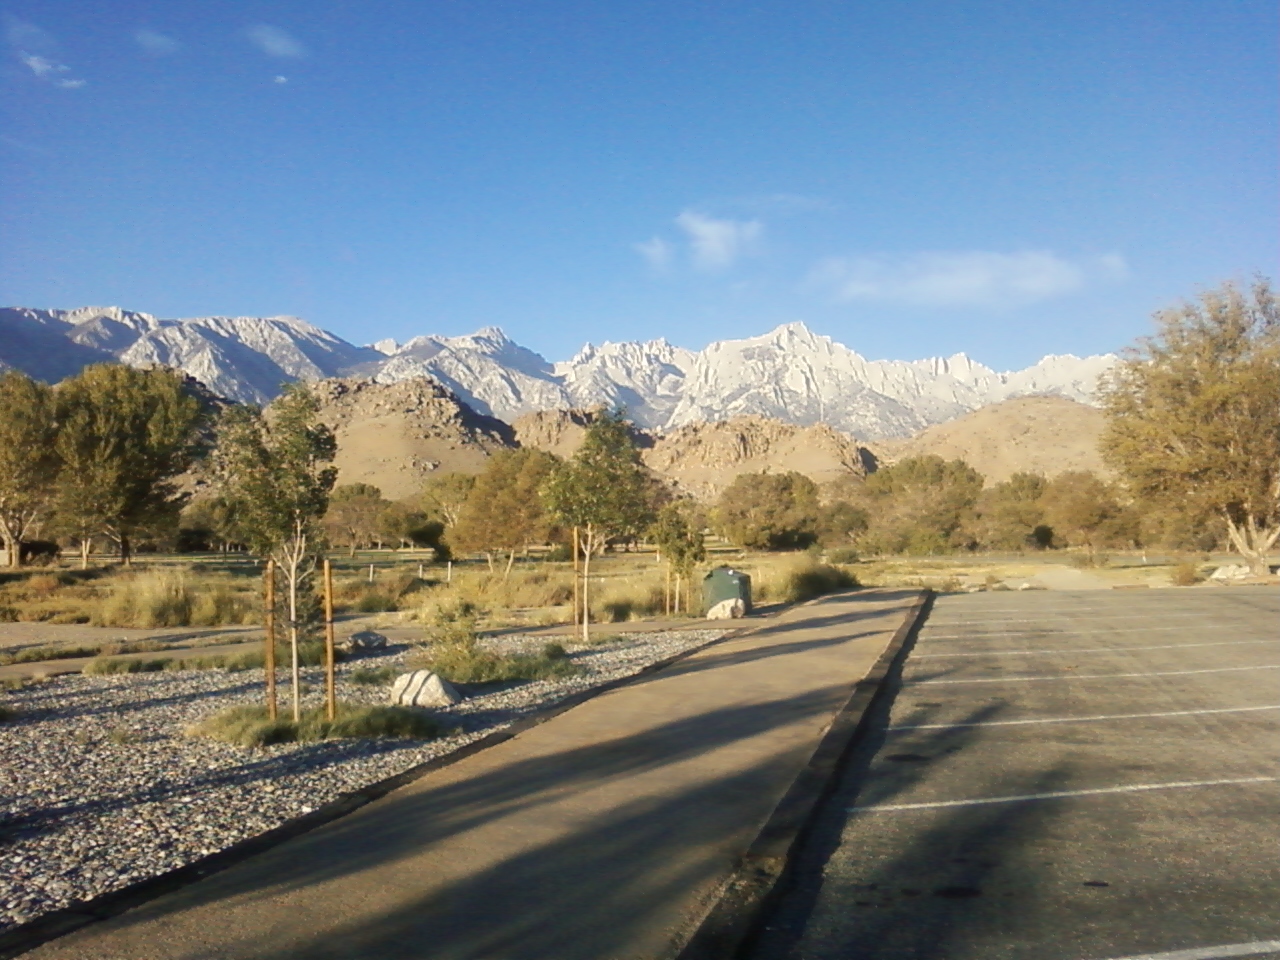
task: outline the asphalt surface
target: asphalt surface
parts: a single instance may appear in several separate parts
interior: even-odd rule
[[[912,611],[918,590],[867,590],[829,596],[795,608],[622,687],[608,691],[507,740],[437,769],[340,819],[196,882],[36,948],[28,956],[48,960],[636,960],[670,957],[696,928],[775,808],[807,763],[831,722]]]
[[[1229,957],[1280,957],[1280,862],[1278,856],[1280,685],[1280,591],[1271,586],[1184,590],[993,593],[938,598],[870,735],[855,755],[797,864],[794,887],[771,917],[750,955],[753,960],[1105,960],[1130,957],[1195,960]]]

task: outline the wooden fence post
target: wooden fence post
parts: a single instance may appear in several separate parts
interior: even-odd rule
[[[336,687],[335,664],[336,655],[334,633],[333,608],[333,587],[331,563],[326,557],[323,562],[325,634],[326,702],[326,717],[331,723],[336,717]]]
[[[275,561],[269,558],[264,570],[265,590],[265,619],[264,664],[266,683],[267,710],[269,719],[276,720],[278,712],[277,703],[275,645],[276,641],[275,624]]]

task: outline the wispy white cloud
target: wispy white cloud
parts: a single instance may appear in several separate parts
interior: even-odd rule
[[[273,79],[273,83],[279,85],[288,84],[288,77],[281,75],[276,75]]]
[[[655,271],[664,272],[671,266],[675,250],[670,242],[656,236],[647,241],[634,244],[633,247]]]
[[[175,54],[182,48],[179,41],[170,36],[149,28],[143,27],[135,31],[134,38],[140,47],[147,53],[154,56],[163,56]]]
[[[246,34],[252,43],[269,56],[288,59],[298,59],[307,56],[307,50],[302,43],[280,28],[264,24],[260,24],[250,28]]]
[[[37,79],[63,89],[75,89],[85,86],[86,81],[72,76],[72,68],[61,61],[57,53],[57,43],[51,34],[34,24],[6,15],[4,19],[6,39],[13,54]]]
[[[1096,277],[1118,281],[1127,275],[1127,265],[1119,253],[1088,260],[1071,260],[1047,251],[1025,251],[1009,253],[982,251],[924,253],[900,258],[854,257],[832,257],[819,262],[807,277],[806,287],[841,301],[879,301],[931,307],[974,306],[990,307],[1024,305],[1075,293]]]
[[[719,219],[687,209],[677,217],[675,222],[685,233],[689,242],[695,267],[709,271],[716,271],[728,268],[744,255],[754,252],[763,233],[763,226],[758,220],[740,221],[729,219]]]

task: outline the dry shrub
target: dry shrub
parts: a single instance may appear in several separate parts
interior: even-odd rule
[[[425,592],[415,618],[423,622],[433,622],[450,610],[465,607],[474,615],[518,609],[540,609],[568,604],[573,596],[573,581],[571,572],[521,569],[516,567],[508,578],[499,573],[491,574],[486,571],[455,571],[454,580]]]
[[[753,595],[757,602],[778,601],[785,603],[799,603],[829,593],[859,587],[858,579],[840,567],[815,561],[811,556],[804,555],[795,558],[784,564],[769,567],[753,578]]]
[[[31,594],[37,597],[48,597],[57,591],[63,584],[59,576],[51,574],[35,574],[26,579],[26,588]]]
[[[576,674],[579,668],[568,658],[560,644],[549,643],[540,654],[502,654],[480,647],[473,621],[467,620],[442,621],[429,631],[431,642],[422,652],[410,657],[406,664],[408,669],[429,669],[451,682],[476,684],[557,678]]]
[[[147,571],[123,575],[90,613],[90,622],[97,626],[143,627],[210,626],[235,625],[254,621],[260,612],[255,583],[245,591],[236,591],[227,582],[218,582],[208,578],[198,587],[191,582],[200,579],[187,570],[171,571]]]
[[[1202,581],[1197,564],[1191,561],[1183,561],[1174,566],[1170,574],[1170,580],[1173,585],[1180,586],[1192,586]]]
[[[396,706],[363,706],[339,704],[334,721],[327,720],[323,709],[306,710],[297,724],[290,718],[269,719],[265,706],[240,706],[227,709],[187,729],[188,736],[202,736],[245,747],[260,747],[278,743],[332,739],[390,737],[420,739],[430,739],[440,735],[442,727],[427,712],[416,708]]]

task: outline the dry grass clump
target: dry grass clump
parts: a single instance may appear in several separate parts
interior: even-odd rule
[[[342,612],[374,613],[395,611],[412,607],[417,601],[416,594],[426,584],[414,574],[407,571],[394,571],[390,573],[379,572],[372,583],[363,575],[335,581],[335,610]]]
[[[347,678],[350,682],[362,685],[375,686],[390,684],[400,672],[396,667],[385,666],[376,668],[366,667],[357,668],[350,673]]]
[[[12,576],[0,581],[0,620],[63,623],[90,623],[97,626],[140,627],[203,626],[231,625],[252,622],[261,614],[257,570],[249,577],[192,566],[174,569],[149,569],[46,572]]]
[[[664,582],[652,574],[612,579],[591,597],[591,611],[593,621],[621,622],[665,615],[666,599]],[[685,609],[681,615],[688,615],[688,603],[681,602]],[[692,606],[699,606],[700,600]]]
[[[143,659],[131,659],[112,657],[96,657],[84,665],[81,672],[85,675],[95,676],[102,675],[129,674],[143,672],[155,672],[170,669],[172,664],[178,662],[171,658]]]
[[[339,704],[334,721],[328,721],[322,708],[304,711],[299,722],[283,717],[271,721],[264,706],[239,706],[226,709],[187,729],[187,735],[209,738],[249,748],[289,742],[307,742],[329,739],[390,737],[420,739],[431,739],[442,734],[441,725],[426,712],[417,708],[394,706],[371,706]]]
[[[260,648],[229,655],[186,657],[169,657],[152,659],[128,658],[107,655],[97,656],[84,666],[82,673],[88,675],[105,675],[165,671],[208,670],[218,669],[235,672],[265,668],[265,652]],[[301,666],[321,666],[325,661],[325,650],[323,642],[307,641],[299,644],[299,662]],[[276,643],[276,664],[282,668],[291,663],[291,653],[288,644]],[[340,652],[335,655],[341,661],[342,657]]]
[[[406,669],[430,669],[449,682],[477,684],[548,679],[574,675],[580,670],[568,657],[563,647],[557,643],[547,643],[539,654],[504,654],[481,648],[472,619],[443,620],[429,631],[430,642],[422,652],[410,657],[406,664]]]
[[[1177,586],[1192,586],[1202,581],[1197,563],[1190,561],[1183,561],[1174,566],[1170,573],[1170,582]]]
[[[849,572],[840,567],[816,561],[811,556],[805,555],[785,563],[768,567],[753,576],[753,598],[758,602],[776,601],[786,603],[798,603],[829,593],[859,587],[859,581]]]
[[[538,565],[531,568],[514,568],[509,577],[483,570],[455,570],[452,582],[438,585],[425,594],[414,618],[422,622],[434,622],[449,611],[464,607],[470,609],[474,615],[485,615],[511,611],[559,607],[569,604],[573,595],[572,571]]]
[[[478,684],[549,679],[571,676],[579,672],[579,668],[569,659],[559,644],[548,644],[540,654],[501,654],[483,649],[477,644],[447,644],[435,643],[419,656],[412,657],[407,665],[409,669],[431,669],[449,682]]]
[[[173,571],[146,571],[120,577],[106,598],[90,615],[90,622],[98,626],[157,627],[233,625],[253,622],[260,613],[255,592],[234,591],[229,583],[221,581],[206,582],[196,587],[189,571]]]

